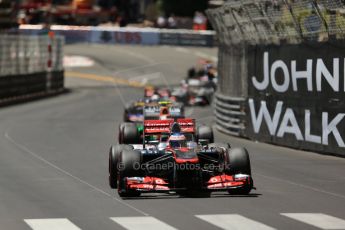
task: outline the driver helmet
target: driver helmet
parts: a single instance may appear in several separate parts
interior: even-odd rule
[[[180,133],[173,133],[169,138],[168,142],[170,147],[174,148],[178,148],[187,147],[187,143],[185,135],[184,135]]]

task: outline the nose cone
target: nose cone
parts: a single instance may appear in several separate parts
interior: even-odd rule
[[[177,150],[175,150],[175,152],[176,160],[175,158],[176,163],[180,164],[185,163],[198,163],[199,161],[199,159],[196,152],[187,148],[181,148]]]

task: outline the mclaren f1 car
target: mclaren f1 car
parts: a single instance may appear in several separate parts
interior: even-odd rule
[[[139,145],[118,145],[110,147],[109,158],[109,179],[110,187],[118,190],[118,194],[122,197],[133,197],[140,196],[141,193],[175,193],[181,196],[208,196],[215,191],[223,191],[233,194],[239,194],[246,195],[253,189],[253,182],[249,156],[247,150],[243,148],[231,148],[229,144],[213,143],[201,139],[197,140],[195,136],[196,131],[195,126],[195,121],[192,119],[180,119],[172,120],[144,120],[143,143]]]

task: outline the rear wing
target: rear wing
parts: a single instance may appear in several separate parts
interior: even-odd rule
[[[183,133],[194,133],[195,131],[195,120],[190,118],[183,118],[179,119],[175,119],[177,120],[172,119],[164,120],[145,120],[144,123],[144,135],[150,134],[149,135],[155,134],[170,133],[172,124],[176,122],[180,125],[182,134]]]
[[[145,118],[150,120],[159,119],[160,115],[166,115],[171,118],[180,118],[184,117],[184,112],[181,106],[172,105],[164,106],[158,105],[154,105],[156,106],[144,106],[144,116]],[[165,108],[166,112],[163,114],[163,111]]]

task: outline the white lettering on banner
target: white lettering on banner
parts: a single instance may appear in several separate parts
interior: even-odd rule
[[[345,114],[342,113],[337,115],[329,124],[328,121],[328,114],[327,112],[323,112],[322,115],[322,125],[323,129],[322,138],[322,142],[324,145],[328,145],[328,137],[332,132],[337,142],[338,146],[343,147],[345,147],[344,141],[343,140],[337,128],[338,123],[344,118]]]
[[[328,112],[322,112],[322,133],[319,135],[311,134],[311,114],[310,110],[305,110],[304,121],[297,121],[295,114],[291,108],[286,108],[286,110],[282,112],[283,106],[283,102],[278,100],[272,117],[270,113],[267,108],[267,105],[265,101],[260,101],[260,107],[256,115],[255,108],[255,104],[253,99],[249,99],[248,104],[249,102],[250,113],[254,131],[255,133],[259,133],[264,119],[269,131],[271,136],[283,137],[285,133],[293,134],[296,138],[296,140],[302,141],[304,140],[308,142],[317,143],[325,145],[329,145],[329,137],[332,133],[339,147],[345,147],[344,141],[337,127],[340,122],[345,118],[345,113],[341,113],[339,114],[329,122],[329,116]],[[299,125],[298,122],[301,122],[301,124],[305,124],[304,127],[305,131],[304,132],[305,138],[304,138]],[[280,118],[282,113],[284,113],[281,123],[279,125]],[[279,126],[277,136],[276,131]]]
[[[321,87],[321,80],[322,74],[335,92],[339,92],[339,58],[335,58],[334,60],[333,58],[333,77],[325,65],[322,59],[317,59],[316,77],[317,81],[317,91],[320,92],[321,92],[322,88]]]
[[[269,59],[269,53],[264,51],[263,58],[263,78],[260,83],[254,75],[252,78],[252,82],[255,88],[260,91],[263,91],[267,89],[271,81],[272,88],[279,93],[283,93],[287,91],[290,86],[290,82],[292,82],[292,90],[296,92],[299,90],[306,90],[310,92],[314,90],[313,83],[313,64],[317,63],[316,64],[316,77],[315,81],[317,93],[322,91],[322,79],[324,78],[327,82],[334,92],[339,92],[340,62],[340,58],[333,58],[333,72],[331,73],[327,67],[322,59],[318,59],[313,61],[312,59],[307,59],[306,64],[306,68],[302,71],[297,71],[297,61],[292,59],[290,66],[290,72],[289,67],[283,60],[277,60],[272,63],[272,66],[270,66]],[[299,89],[298,84],[298,80],[305,79],[307,82],[307,89]],[[278,84],[277,80],[278,74],[277,76],[277,72],[279,69],[283,72],[282,77],[284,78],[282,84]],[[344,60],[344,78],[345,76],[345,58]],[[345,80],[344,82],[344,92],[345,90]]]
[[[312,70],[313,60],[309,59],[307,61],[307,70],[305,71],[297,71],[297,63],[296,61],[292,61],[291,64],[291,68],[292,74],[291,72],[292,79],[293,91],[298,91],[297,83],[297,79],[301,79],[306,78],[307,80],[307,89],[309,92],[313,90],[312,81]]]
[[[305,140],[309,142],[321,144],[321,137],[316,135],[312,135],[311,132],[311,115],[310,110],[305,110]]]
[[[278,92],[285,92],[288,90],[290,81],[290,76],[288,68],[284,62],[280,60],[273,62],[271,69],[271,80],[273,88]],[[284,78],[284,81],[282,85],[279,85],[276,80],[276,72],[278,68],[282,69]]]
[[[264,65],[263,63],[264,71],[264,78],[262,82],[257,81],[256,77],[254,76],[252,77],[252,81],[256,89],[260,90],[264,90],[268,87],[269,83],[269,56],[268,52],[265,52],[264,55]]]
[[[266,102],[265,101],[261,101],[261,106],[259,110],[258,114],[256,117],[255,110],[254,101],[253,99],[249,99],[249,103],[251,115],[252,122],[254,129],[255,132],[258,133],[260,129],[262,123],[263,117],[265,120],[268,128],[271,135],[275,135],[277,129],[280,116],[282,108],[283,102],[278,102],[273,116],[273,120],[267,108]]]
[[[287,108],[285,113],[279,129],[277,136],[279,137],[283,137],[285,133],[289,133],[294,134],[297,140],[303,141],[304,139],[301,132],[299,127],[294,113],[292,109],[291,108]],[[290,123],[291,125],[288,124]]]

